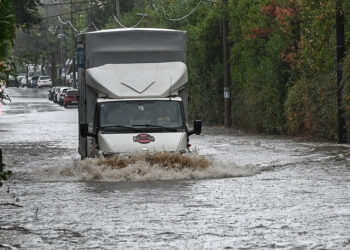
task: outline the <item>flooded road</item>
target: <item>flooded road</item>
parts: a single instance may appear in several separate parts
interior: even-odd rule
[[[12,103],[0,106],[0,146],[3,150],[5,168],[14,171],[14,177],[0,189],[0,248],[18,249],[350,249],[350,146],[327,143],[309,143],[263,136],[249,136],[236,131],[205,129],[201,136],[192,135],[191,140],[199,155],[204,155],[212,162],[209,167],[201,169],[162,169],[139,161],[121,170],[100,168],[95,160],[81,161],[77,151],[77,108],[66,109],[47,100],[47,89],[9,88]]]

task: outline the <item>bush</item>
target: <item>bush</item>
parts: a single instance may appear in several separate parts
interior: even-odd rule
[[[286,102],[286,110],[287,128],[290,135],[299,135],[333,140],[337,140],[337,103],[336,80],[336,76],[334,72],[333,74],[315,74],[315,76],[311,78],[304,77],[297,81],[294,86],[290,88]]]

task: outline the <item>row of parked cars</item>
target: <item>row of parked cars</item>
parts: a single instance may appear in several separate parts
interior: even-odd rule
[[[17,76],[17,81],[20,86],[23,87],[25,86],[33,88],[50,87],[52,86],[52,81],[50,77],[50,76],[41,75],[37,75],[29,77],[28,78],[28,86],[27,84],[27,80],[25,75],[21,75]]]
[[[60,86],[58,87],[54,87],[50,89],[48,95],[48,99],[62,106],[67,107],[73,105],[77,105],[79,97],[78,96],[78,90],[74,88],[68,87],[64,87]]]

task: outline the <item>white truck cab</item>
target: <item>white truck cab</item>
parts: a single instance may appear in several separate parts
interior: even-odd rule
[[[93,131],[91,135],[94,139],[93,152],[93,156],[108,156],[116,154],[130,154],[140,152],[150,152],[161,151],[187,153],[189,152],[188,143],[188,133],[185,120],[184,108],[181,98],[177,97],[173,98],[160,98],[154,99],[150,98],[140,99],[128,99],[124,100],[112,99],[98,99],[95,108],[95,115],[93,127]]]

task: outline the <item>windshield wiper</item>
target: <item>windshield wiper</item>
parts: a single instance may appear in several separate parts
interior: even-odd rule
[[[131,125],[134,126],[147,127],[160,128],[165,130],[177,132],[178,130],[175,128],[167,127],[158,125],[150,124],[139,124],[135,125]]]
[[[101,127],[101,129],[110,128],[114,128],[127,129],[135,131],[141,131],[138,129],[130,126],[116,125],[107,125],[109,126],[105,126]]]

